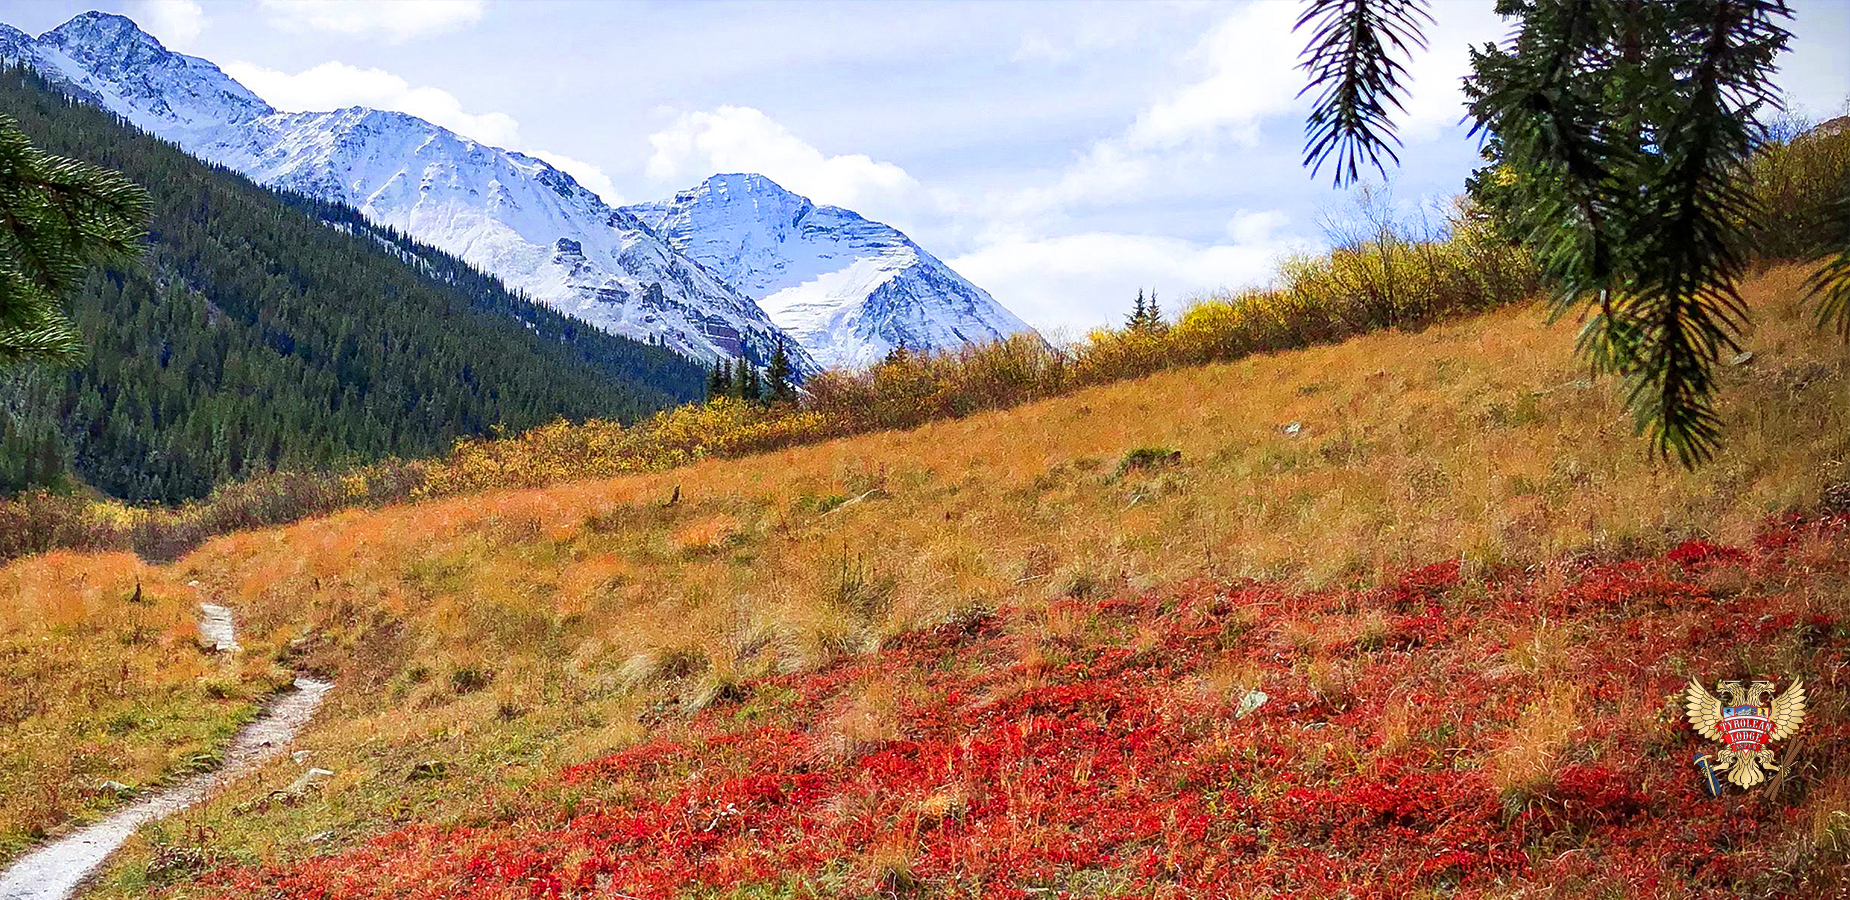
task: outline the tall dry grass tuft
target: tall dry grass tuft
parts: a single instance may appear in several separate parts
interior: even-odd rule
[[[1547,682],[1540,696],[1526,708],[1493,755],[1488,768],[1491,781],[1508,803],[1520,803],[1545,792],[1562,766],[1564,755],[1585,714],[1579,690],[1571,684]]]

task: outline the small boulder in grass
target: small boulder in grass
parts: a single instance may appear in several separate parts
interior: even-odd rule
[[[121,798],[131,797],[136,793],[136,789],[119,781],[109,780],[98,784],[97,793],[111,795]]]
[[[1179,449],[1164,447],[1140,447],[1128,451],[1121,459],[1116,472],[1120,476],[1137,470],[1179,465],[1183,455]]]
[[[1823,491],[1822,504],[1826,512],[1835,513],[1850,513],[1850,480],[1829,486]]]
[[[288,794],[299,796],[311,790],[319,788],[324,781],[335,774],[331,770],[315,767],[305,772],[296,779],[285,789]]]
[[[436,780],[446,778],[448,774],[448,763],[438,760],[426,760],[415,765],[410,772],[407,779],[412,781],[427,780]]]
[[[1235,714],[1236,719],[1242,718],[1255,711],[1270,700],[1269,694],[1257,689],[1248,691],[1242,698]]]

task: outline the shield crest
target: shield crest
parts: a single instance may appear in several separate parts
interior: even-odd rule
[[[1772,680],[1755,680],[1744,686],[1741,681],[1721,681],[1716,686],[1727,701],[1708,692],[1693,676],[1685,689],[1686,716],[1690,724],[1699,736],[1725,744],[1713,757],[1698,753],[1694,762],[1704,774],[1712,793],[1718,789],[1714,776],[1725,772],[1727,780],[1743,788],[1763,783],[1766,771],[1778,771],[1770,744],[1793,737],[1804,721],[1806,695],[1801,681],[1795,678],[1785,691],[1774,697]]]

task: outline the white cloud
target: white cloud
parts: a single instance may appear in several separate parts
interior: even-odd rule
[[[293,75],[242,62],[232,62],[222,67],[229,75],[278,108],[293,111],[319,111],[357,105],[412,114],[476,140],[500,147],[511,146],[517,139],[518,124],[512,117],[502,112],[466,113],[457,97],[439,88],[412,85],[402,78],[379,69],[355,67],[338,61],[330,61]]]
[[[1241,209],[1228,223],[1226,231],[1228,236],[1238,244],[1251,245],[1265,244],[1272,241],[1274,233],[1284,226],[1289,217],[1281,210],[1251,211]]]
[[[1096,143],[1080,158],[1066,169],[1053,184],[1042,187],[1031,187],[1020,190],[999,204],[1004,211],[1019,217],[1034,217],[1047,210],[1068,208],[1089,201],[1100,201],[1135,195],[1146,187],[1160,166],[1148,155],[1132,151],[1119,141],[1109,140]]]
[[[377,37],[389,41],[399,41],[424,34],[449,30],[472,24],[480,20],[486,7],[486,0],[391,0],[387,2],[360,3],[347,0],[262,0],[262,4],[269,12],[272,21],[286,28],[334,32],[339,34]]]
[[[919,191],[919,184],[899,166],[860,154],[828,156],[755,108],[724,105],[710,112],[681,112],[670,127],[649,136],[653,151],[646,168],[647,177],[663,186],[682,187],[716,173],[749,172],[759,173],[820,204],[831,204],[858,209],[874,199],[900,203]]]
[[[572,176],[578,183],[594,192],[608,204],[614,206],[624,202],[614,183],[602,169],[595,165],[566,155],[547,151],[524,151],[527,155],[541,159]]]
[[[1850,5],[1834,2],[1809,2],[1794,5],[1794,18],[1788,25],[1794,35],[1790,52],[1779,61],[1779,72],[1775,79],[1781,88],[1788,108],[1809,119],[1822,120],[1850,113],[1850,57],[1841,50],[1850,39]]]
[[[1143,40],[1153,20],[1147,9],[1093,5],[1079,14],[1024,35],[1011,58],[1012,62],[1034,64],[1064,64],[1073,62],[1084,56]]]
[[[1092,232],[1040,239],[1023,236],[1005,237],[948,262],[955,270],[984,287],[1034,327],[1074,337],[1093,327],[1120,321],[1139,289],[1155,289],[1165,311],[1173,316],[1187,297],[1231,285],[1256,285],[1268,282],[1281,255],[1303,248],[1300,243],[1273,235],[1285,218],[1279,212],[1242,213],[1229,228],[1239,236],[1232,244],[1203,245],[1166,236]]]
[[[999,204],[1018,220],[1045,220],[1048,216],[1081,207],[1147,201],[1152,192],[1173,194],[1258,144],[1263,123],[1285,117],[1299,121],[1308,111],[1313,98],[1299,95],[1306,74],[1297,68],[1306,36],[1292,31],[1301,6],[1292,0],[1259,0],[1239,7],[1211,27],[1182,58],[1192,77],[1147,105],[1119,134],[1096,141],[1049,183],[1024,188]],[[1403,140],[1408,146],[1440,138],[1463,117],[1461,79],[1468,71],[1468,47],[1502,37],[1506,29],[1489,2],[1439,4],[1435,23],[1427,29],[1431,51],[1416,51],[1408,62],[1410,77],[1406,111],[1394,117]],[[1059,47],[1041,38],[1028,38],[1016,58],[1055,58]]]
[[[1017,62],[1064,62],[1074,56],[1075,48],[1056,44],[1052,39],[1044,35],[1025,35],[1010,61]]]
[[[1143,148],[1169,148],[1190,140],[1231,138],[1244,145],[1254,142],[1259,119],[1298,107],[1297,93],[1303,86],[1303,74],[1295,69],[1303,38],[1292,35],[1291,28],[1300,12],[1298,4],[1284,0],[1265,0],[1242,7],[1210,30],[1188,54],[1188,58],[1210,73],[1141,113],[1125,137],[1132,146]]]
[[[145,30],[159,38],[163,44],[171,48],[184,50],[197,38],[207,23],[204,11],[196,0],[141,0],[131,7],[134,17]]]
[[[997,205],[1016,221],[1044,220],[1050,215],[1080,207],[1144,200],[1159,183],[1185,183],[1207,166],[1226,165],[1216,154],[1224,145],[1253,145],[1262,118],[1303,107],[1296,97],[1303,75],[1295,70],[1298,42],[1290,36],[1299,9],[1291,0],[1262,0],[1238,8],[1207,31],[1184,56],[1195,79],[1145,107],[1121,133],[1095,142],[1048,184],[1024,187]],[[1042,44],[1029,41],[1017,54],[1018,58]]]

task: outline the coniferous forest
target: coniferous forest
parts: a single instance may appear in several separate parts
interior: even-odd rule
[[[146,252],[139,264],[91,272],[66,302],[89,348],[82,363],[67,369],[24,367],[0,375],[0,492],[82,483],[126,500],[174,502],[204,496],[215,484],[277,469],[319,468],[383,457],[437,454],[459,437],[523,429],[557,419],[612,418],[626,421],[703,394],[706,368],[663,347],[609,335],[512,293],[491,278],[446,254],[369,223],[353,209],[267,189],[130,128],[105,111],[73,102],[30,72],[14,69],[0,75],[0,106],[42,150],[118,169],[151,192],[154,210]]]

